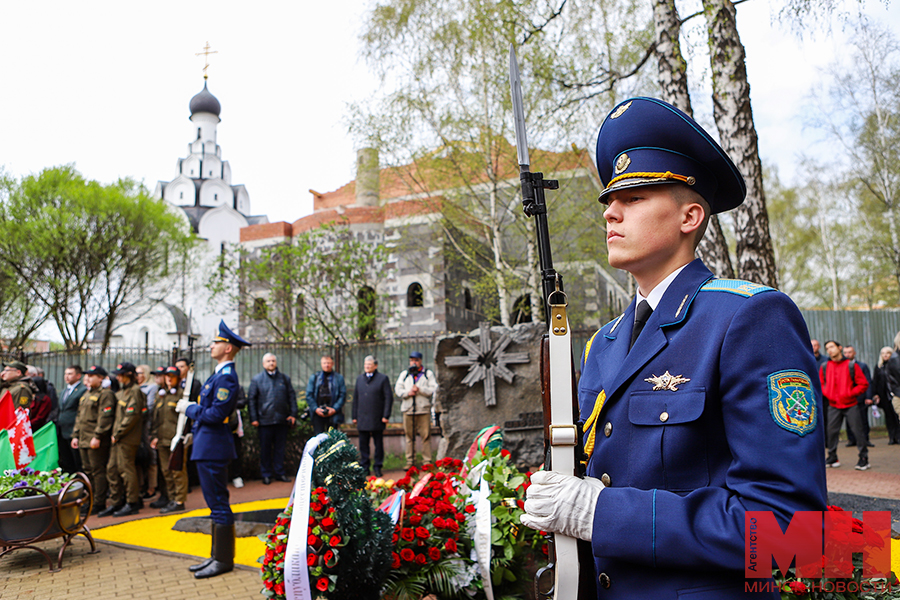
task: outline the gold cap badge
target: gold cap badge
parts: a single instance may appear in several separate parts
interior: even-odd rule
[[[625,171],[631,163],[631,160],[625,152],[618,157],[616,161],[615,166],[614,174],[618,175]]]

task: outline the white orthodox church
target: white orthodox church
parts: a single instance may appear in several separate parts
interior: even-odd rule
[[[267,216],[251,216],[249,195],[244,185],[232,185],[231,166],[222,157],[221,149],[217,142],[217,127],[220,122],[221,105],[217,98],[210,93],[205,80],[203,88],[189,103],[193,139],[188,145],[188,157],[178,159],[175,178],[170,181],[158,181],[152,196],[162,200],[185,219],[195,234],[205,242],[184,268],[176,268],[179,274],[169,287],[156,296],[151,293],[146,301],[118,320],[110,346],[140,348],[186,347],[188,333],[199,336],[199,344],[207,344],[217,330],[219,321],[223,318],[234,327],[238,322],[238,307],[215,302],[205,286],[210,270],[220,263],[221,256],[239,243],[241,228],[254,224],[268,223]],[[102,325],[94,334],[93,339],[98,345],[103,337]]]

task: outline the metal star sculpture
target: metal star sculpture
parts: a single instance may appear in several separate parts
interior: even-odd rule
[[[445,365],[449,367],[469,367],[468,373],[461,382],[469,387],[480,381],[484,381],[484,399],[487,406],[497,405],[495,377],[499,377],[508,383],[512,384],[515,375],[506,365],[528,363],[530,359],[527,352],[509,353],[505,352],[506,347],[513,341],[509,332],[504,333],[497,342],[496,346],[492,346],[490,327],[490,323],[483,321],[480,325],[480,333],[478,345],[468,337],[463,337],[458,344],[467,351],[467,356],[451,356],[445,358]]]

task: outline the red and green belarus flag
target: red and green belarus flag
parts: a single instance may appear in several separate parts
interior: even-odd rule
[[[58,467],[58,453],[56,427],[52,422],[48,423],[36,433],[32,434],[28,413],[25,409],[15,406],[9,391],[5,390],[0,397],[0,471],[18,469],[27,466],[37,470],[48,471]]]

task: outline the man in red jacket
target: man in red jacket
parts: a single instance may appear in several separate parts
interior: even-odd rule
[[[830,339],[824,346],[830,360],[820,366],[820,378],[823,395],[829,404],[826,440],[828,455],[826,462],[826,467],[839,467],[840,463],[837,454],[840,429],[845,418],[849,429],[855,437],[858,443],[859,457],[856,470],[869,470],[868,453],[868,439],[862,427],[861,415],[857,407],[857,398],[867,390],[868,383],[859,365],[843,356],[841,344]]]

